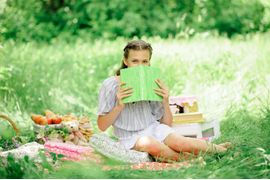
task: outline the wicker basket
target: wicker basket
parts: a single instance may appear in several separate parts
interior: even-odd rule
[[[18,136],[20,132],[13,120],[6,115],[5,115],[1,113],[0,114],[0,119],[3,119],[8,121],[13,128],[16,133],[17,137]]]

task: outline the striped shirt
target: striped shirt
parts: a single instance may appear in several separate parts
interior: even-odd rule
[[[140,102],[129,103],[125,104],[125,106],[116,119],[113,124],[114,129],[114,133],[118,138],[123,139],[128,138],[136,134],[140,131],[145,129],[155,122],[160,120],[164,113],[164,108],[162,102],[156,101],[138,101]],[[118,87],[118,81],[114,75],[104,80],[99,92],[98,109],[97,115],[104,115],[110,112],[116,104],[117,99],[116,95]]]

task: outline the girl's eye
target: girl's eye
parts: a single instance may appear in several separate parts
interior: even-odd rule
[[[131,62],[136,63],[138,62],[138,60],[134,60]]]
[[[147,61],[143,61],[144,64],[145,62],[145,64],[149,62]]]

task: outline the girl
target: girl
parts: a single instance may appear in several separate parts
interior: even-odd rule
[[[160,89],[154,89],[155,93],[163,97],[163,102],[151,101],[143,101],[132,103],[127,103],[125,104],[121,101],[132,94],[132,88],[122,88],[124,82],[120,82],[120,69],[132,67],[140,65],[149,66],[152,53],[152,48],[150,44],[140,40],[135,40],[128,43],[124,49],[124,53],[121,67],[116,73],[116,75],[108,78],[103,82],[99,95],[98,118],[98,126],[103,132],[112,125],[114,128],[114,134],[118,137],[120,142],[124,145],[126,149],[132,149],[149,153],[153,157],[161,159],[165,161],[182,159],[190,153],[197,155],[200,151],[205,152],[225,152],[229,143],[220,144],[218,145],[209,143],[203,140],[192,138],[184,137],[176,133],[171,127],[173,117],[169,107],[169,90],[159,78],[155,82],[159,85]]]

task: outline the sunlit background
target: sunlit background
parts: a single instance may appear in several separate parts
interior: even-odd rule
[[[203,176],[196,175],[197,169],[184,170],[174,175],[164,174],[153,176],[159,178],[269,178],[270,116],[269,104],[270,92],[270,1],[266,0],[139,0],[135,1],[113,0],[30,0],[25,1],[17,0],[0,0],[0,112],[6,114],[14,120],[26,138],[33,129],[33,123],[30,117],[31,113],[41,113],[46,109],[50,109],[59,114],[72,113],[79,115],[88,115],[97,133],[96,118],[98,91],[103,80],[112,75],[120,65],[122,57],[123,48],[130,39],[142,39],[153,44],[153,56],[150,64],[161,69],[164,82],[168,85],[171,95],[196,95],[199,100],[199,109],[204,113],[206,120],[219,120],[221,124],[222,135],[218,141],[228,140],[234,143],[242,151],[241,147],[246,144],[251,150],[260,147],[265,149],[265,154],[250,160],[245,160],[244,156],[234,160],[229,157],[222,163],[218,165],[208,165],[212,170],[201,170]],[[9,139],[15,135],[11,126],[0,119],[0,139]],[[130,176],[120,171],[116,171],[104,177],[115,178],[125,178]],[[73,177],[95,177],[87,176],[88,168]],[[67,177],[59,170],[52,178]],[[234,167],[241,159],[244,165],[239,169]],[[138,172],[135,178],[146,177],[144,173]],[[266,164],[259,166],[261,157]],[[97,172],[97,177],[103,177],[102,173]],[[221,168],[224,172],[216,172]]]

